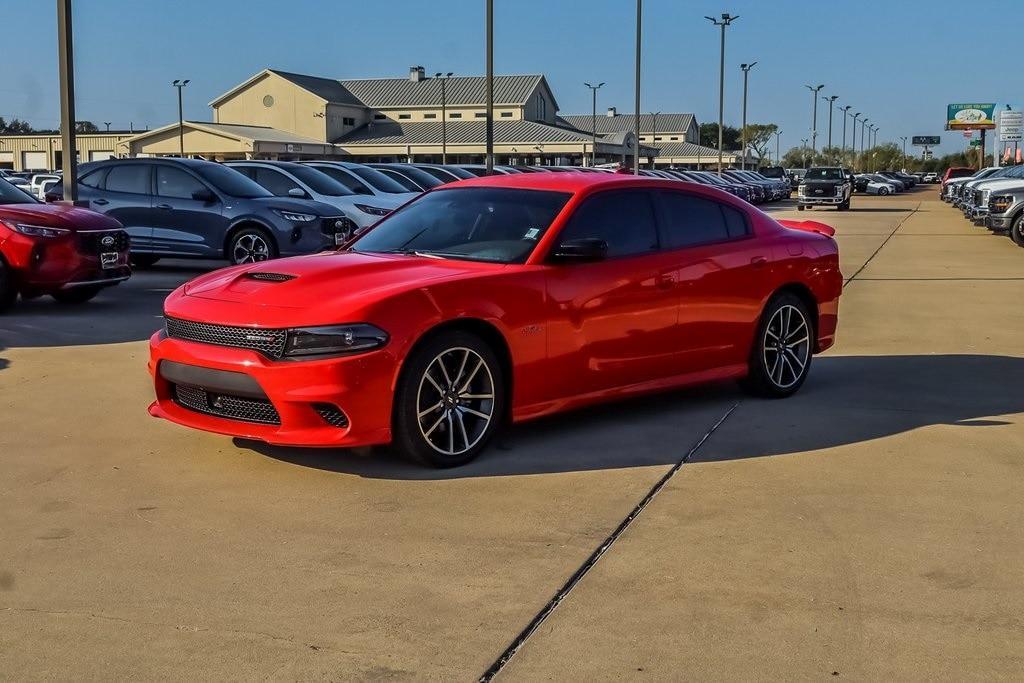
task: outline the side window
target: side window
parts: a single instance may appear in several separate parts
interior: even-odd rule
[[[348,172],[338,168],[329,166],[315,166],[315,168],[333,178],[355,193],[368,195],[374,193],[370,189],[353,175]]]
[[[208,189],[202,183],[183,170],[164,165],[156,165],[156,172],[157,194],[162,197],[192,199],[194,193]]]
[[[103,181],[107,174],[107,168],[102,168],[87,174],[79,180],[79,184],[92,188],[101,188]]]
[[[276,170],[267,168],[256,168],[255,181],[276,196],[287,196],[290,189],[302,189],[296,182]]]
[[[105,187],[107,191],[141,194],[151,194],[150,181],[151,166],[147,164],[127,164],[112,167],[108,173]]]
[[[653,207],[650,192],[641,190],[600,192],[586,200],[576,211],[560,235],[561,242],[577,239],[595,238],[607,241],[609,258],[642,254],[655,251],[658,247],[658,239]]]
[[[666,249],[674,249],[727,240],[744,236],[748,231],[747,224],[742,212],[718,202],[680,192],[663,191],[659,193],[661,222],[663,233],[663,241]]]

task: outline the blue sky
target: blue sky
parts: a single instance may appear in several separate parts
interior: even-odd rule
[[[758,61],[750,79],[748,120],[780,124],[783,151],[809,136],[811,96],[804,83],[825,83],[823,94],[838,94],[837,106],[849,103],[880,125],[879,141],[901,135],[942,134],[942,152],[961,148],[964,138],[942,131],[946,103],[973,101],[1024,104],[1024,73],[1012,58],[1010,47],[995,46],[997,17],[1009,41],[1024,24],[1024,0],[986,0],[983,13],[951,0],[727,0],[645,0],[642,110],[695,112],[700,121],[717,121],[718,30],[703,17],[728,11],[741,17],[729,30],[727,41],[726,122],[739,124],[742,80],[739,63]],[[287,0],[75,0],[76,59],[78,119],[112,122],[114,128],[163,125],[176,119],[175,77],[193,79],[186,91],[186,117],[209,120],[208,101],[265,67],[343,78],[404,76],[411,64],[423,64],[427,70],[481,75],[484,69],[484,0]],[[606,81],[599,95],[599,109],[614,105],[621,111],[633,111],[634,0],[496,0],[495,67],[498,73],[545,73],[553,88],[562,113],[589,113],[591,99],[583,81]],[[0,116],[28,118],[36,126],[55,126],[59,118],[54,0],[0,0],[4,31],[5,68],[0,71]],[[819,102],[819,145],[826,136],[825,102]],[[838,145],[842,119],[836,113],[834,139]],[[971,24],[983,20],[985,31]]]

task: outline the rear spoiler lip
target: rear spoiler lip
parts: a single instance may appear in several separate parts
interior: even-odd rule
[[[776,221],[785,228],[820,234],[832,238],[835,234],[835,229],[828,225],[815,221],[808,220],[800,221],[785,219],[781,219]]]

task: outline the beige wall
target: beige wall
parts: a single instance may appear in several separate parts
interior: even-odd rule
[[[272,73],[267,73],[244,89],[235,93],[214,107],[214,122],[243,124],[270,127],[319,140],[328,140],[327,105],[324,100]],[[268,107],[263,101],[269,95],[274,102]]]
[[[439,106],[435,108],[414,108],[374,110],[371,116],[371,121],[380,119],[372,119],[372,115],[382,114],[389,120],[401,123],[408,122],[441,121],[441,110]],[[486,108],[481,106],[477,107],[447,107],[446,112],[449,120],[453,120],[452,113],[462,114],[454,120],[472,120],[476,118],[476,114],[485,114]],[[523,108],[511,106],[495,106],[495,120],[518,120],[523,118]],[[501,116],[502,112],[508,112],[511,116]],[[426,114],[434,114],[430,119]],[[408,114],[408,119],[401,118]]]
[[[30,136],[0,136],[0,161],[13,160],[14,170],[26,170],[23,162],[26,158],[26,151],[32,158],[42,151],[46,156],[46,170],[53,170],[57,169],[56,151],[63,149],[60,135],[32,135]],[[117,153],[119,143],[132,137],[128,134],[112,134],[81,134],[76,136],[76,141],[79,152],[79,162],[84,163],[90,160],[93,154],[101,152]]]
[[[245,142],[231,137],[219,135],[186,127],[184,134],[184,146],[186,155],[196,154],[209,157],[221,154],[242,155],[253,151],[250,145]],[[178,130],[176,126],[162,132],[154,133],[132,143],[122,146],[122,150],[132,156],[139,155],[151,156],[158,155],[177,155],[179,151],[179,139]]]
[[[326,108],[326,141],[332,141],[366,123],[370,116],[366,107],[334,104],[328,104]],[[345,124],[346,119],[354,120],[354,124],[350,125]]]

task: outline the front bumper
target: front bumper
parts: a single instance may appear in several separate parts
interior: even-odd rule
[[[36,238],[18,234],[11,235],[4,243],[4,253],[9,265],[15,270],[19,286],[24,292],[36,294],[87,286],[105,287],[118,284],[131,276],[127,238],[108,253],[116,254],[114,261],[106,264],[101,263],[101,251],[85,250],[81,244],[82,236],[90,233],[79,233],[56,239]],[[116,233],[122,231],[102,231]]]
[[[391,441],[391,409],[398,364],[388,347],[362,354],[318,360],[274,361],[252,350],[217,346],[169,338],[161,331],[151,336],[149,370],[154,382],[156,399],[149,407],[149,414],[187,427],[230,436],[261,441],[274,445],[313,447],[351,447],[381,444]],[[270,402],[278,423],[226,416],[216,404],[222,399],[225,405],[247,401]],[[344,416],[344,420],[329,422],[322,412],[325,406],[332,406]],[[210,402],[208,407],[196,406],[196,395]],[[161,365],[166,362],[176,371],[165,373]],[[227,377],[241,378],[241,383],[222,381]],[[188,400],[178,390],[178,386],[187,389]],[[249,386],[244,391],[234,388],[242,385]]]
[[[1012,228],[1013,222],[1013,218],[1009,212],[1001,214],[989,214],[984,219],[984,225],[991,230],[1008,230]]]
[[[797,197],[800,204],[817,205],[837,205],[843,203],[845,198],[841,197],[831,196],[807,196],[801,195]]]

